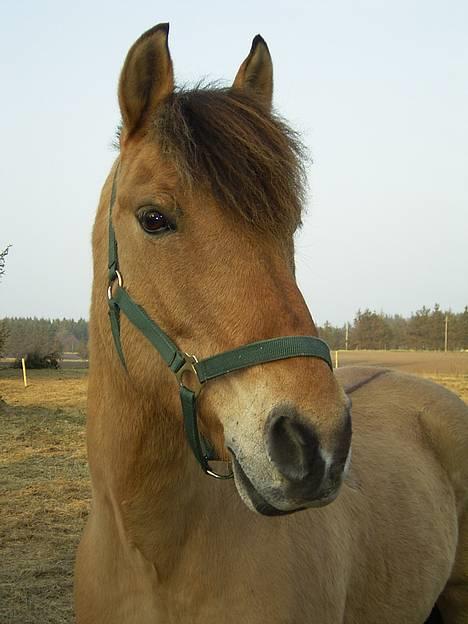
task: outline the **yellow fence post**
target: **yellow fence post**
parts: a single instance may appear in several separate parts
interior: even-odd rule
[[[335,368],[338,368],[339,366],[338,350],[336,350],[335,353]]]
[[[22,366],[23,374],[24,386],[27,387],[27,381],[26,368],[25,359],[23,356],[22,361]]]

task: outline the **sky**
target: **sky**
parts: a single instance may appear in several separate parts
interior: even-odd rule
[[[119,118],[116,93],[118,77],[128,48],[140,34],[158,22],[170,21],[170,47],[178,83],[195,82],[202,77],[231,83],[257,32],[266,39],[273,57],[275,82],[274,106],[301,133],[313,162],[307,166],[310,190],[303,229],[296,237],[297,278],[316,323],[351,321],[359,308],[407,315],[425,305],[439,304],[458,313],[468,304],[468,3],[464,0],[290,1],[157,1],[0,1],[1,112],[0,119],[0,249],[12,244],[0,290],[0,316],[88,317],[92,275],[90,234],[101,186],[117,153],[110,147]]]

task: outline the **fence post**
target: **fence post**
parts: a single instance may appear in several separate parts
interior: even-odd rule
[[[335,368],[337,369],[339,367],[338,350],[336,350],[335,353]]]
[[[447,352],[448,350],[448,323],[449,321],[448,314],[446,314],[445,319],[445,324],[444,343],[444,351]]]
[[[26,358],[22,357],[22,365],[23,375],[24,387],[27,387],[27,379],[26,370],[25,359]]]

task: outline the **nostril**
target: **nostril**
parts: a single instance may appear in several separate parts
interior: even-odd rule
[[[319,442],[312,426],[301,422],[298,418],[296,410],[292,408],[284,408],[279,411],[273,410],[267,422],[267,444],[270,458],[284,476],[291,481],[302,482],[316,472],[318,467],[317,463],[323,463],[319,453]],[[320,471],[320,480],[323,475],[324,465]]]

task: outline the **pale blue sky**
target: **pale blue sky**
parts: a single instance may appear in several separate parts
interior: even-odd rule
[[[468,302],[468,4],[467,0],[309,1],[165,2],[11,1],[0,3],[1,112],[0,117],[0,248],[12,242],[5,278],[0,285],[0,316],[88,317],[91,277],[90,233],[100,187],[116,154],[109,148],[119,116],[116,98],[117,77],[129,46],[145,30],[160,21],[171,22],[170,45],[178,82],[194,81],[202,77],[231,81],[255,34],[260,32],[269,44],[275,67],[275,106],[302,133],[315,163],[308,170],[311,189],[305,225],[297,240],[298,279],[316,322],[344,323],[360,307],[404,314],[435,302],[459,312]]]

